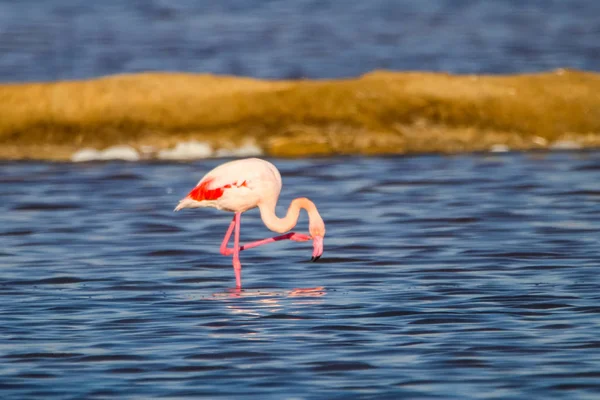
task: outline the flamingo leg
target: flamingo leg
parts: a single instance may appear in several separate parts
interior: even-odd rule
[[[301,234],[293,232],[290,232],[285,234],[248,243],[240,246],[239,251],[247,250],[248,249],[275,242],[288,239],[294,241],[302,242],[303,241],[307,241],[311,239],[310,235]],[[231,223],[225,236],[220,248],[220,253],[226,256],[234,254],[234,248],[228,248],[227,245],[235,226],[235,216]]]
[[[226,233],[223,241],[220,247],[220,253],[225,256],[233,254],[233,249],[226,248],[235,227],[235,221],[236,219],[235,214]]]
[[[240,239],[241,215],[241,213],[235,213],[234,218],[235,225],[234,240],[233,256],[232,260],[236,281],[236,288],[241,288],[241,264],[239,258],[240,247],[239,243]]]
[[[232,260],[236,281],[236,288],[241,289],[241,263],[239,258],[239,254],[241,251],[267,244],[283,240],[303,241],[307,241],[311,239],[311,236],[292,232],[285,234],[248,243],[240,246],[241,213],[235,213],[233,218],[221,244],[220,249],[220,253],[224,255],[233,255]],[[228,248],[227,245],[233,232],[234,238],[234,248]]]
[[[240,251],[245,250],[256,247],[266,244],[288,239],[294,241],[302,242],[303,241],[313,240],[313,249],[314,247],[313,255],[311,261],[315,262],[320,258],[323,252],[323,236],[316,236],[312,237],[308,235],[293,232],[289,232],[289,233],[282,235],[270,238],[260,240],[243,245],[240,247]]]
[[[240,251],[245,250],[267,244],[287,239],[295,241],[306,241],[311,239],[310,236],[293,232],[290,232],[286,234],[260,240],[259,240],[245,244],[240,247]]]

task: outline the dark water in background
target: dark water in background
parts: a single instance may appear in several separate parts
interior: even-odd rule
[[[1,0],[0,5],[0,81],[20,81],[83,78],[109,74],[147,70],[169,70],[242,75],[267,78],[315,78],[354,76],[379,68],[399,70],[428,70],[467,73],[508,73],[547,70],[563,67],[600,71],[600,2],[596,0],[503,0],[485,1],[463,0],[304,0],[270,1],[232,0],[136,0],[132,1],[106,0],[95,2],[84,0]]]
[[[307,195],[317,203],[327,224],[326,251],[320,263],[310,263],[311,247],[305,243],[278,243],[242,253],[244,291],[238,295],[229,290],[235,283],[230,261],[217,250],[232,215],[214,210],[189,210],[175,214],[172,207],[218,159],[188,164],[103,163],[93,164],[3,163],[0,170],[0,397],[4,399],[197,398],[385,398],[524,398],[599,399],[600,391],[600,152],[572,153],[401,157],[395,158],[338,158],[311,160],[275,160],[285,179],[280,215],[293,197]],[[268,235],[255,210],[242,217],[242,242]],[[293,289],[319,287],[315,291],[301,294]],[[302,218],[299,231],[306,231],[306,217]]]

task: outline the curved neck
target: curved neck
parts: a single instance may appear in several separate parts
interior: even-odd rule
[[[309,218],[309,225],[312,226],[316,223],[322,224],[323,222],[314,203],[307,198],[295,198],[291,203],[284,218],[279,218],[275,213],[275,203],[262,203],[258,205],[261,215],[261,217],[267,228],[278,233],[284,233],[289,231],[295,227],[297,223],[301,209],[305,209],[307,211]]]

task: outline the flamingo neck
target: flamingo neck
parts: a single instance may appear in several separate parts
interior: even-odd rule
[[[309,217],[309,228],[312,235],[318,235],[323,236],[325,232],[323,221],[314,203],[306,198],[295,198],[291,203],[284,218],[279,218],[275,213],[275,202],[271,203],[264,203],[258,204],[262,219],[268,229],[278,233],[284,233],[289,231],[295,227],[297,223],[301,209],[305,209]]]

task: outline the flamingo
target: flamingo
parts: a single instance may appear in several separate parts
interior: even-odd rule
[[[323,241],[325,233],[325,225],[314,203],[306,197],[293,199],[284,218],[279,218],[274,212],[282,186],[282,179],[279,171],[272,163],[258,158],[247,158],[224,163],[209,171],[189,193],[186,197],[180,200],[174,211],[178,211],[185,208],[193,208],[210,207],[235,213],[220,247],[220,253],[225,256],[232,255],[232,262],[235,275],[237,289],[241,289],[241,265],[238,253],[244,250],[286,239],[299,242],[313,240],[313,251],[311,261],[317,261],[323,253]],[[257,207],[265,226],[272,231],[285,234],[240,245],[241,213]],[[296,226],[301,209],[306,209],[309,219],[309,235],[289,231]],[[227,248],[228,243],[234,231],[234,248]]]

